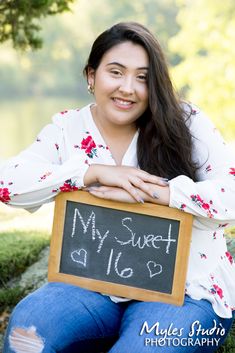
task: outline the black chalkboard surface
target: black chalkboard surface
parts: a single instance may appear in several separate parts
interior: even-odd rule
[[[50,281],[62,281],[79,285],[86,288],[104,293],[141,300],[163,301],[181,305],[184,297],[184,289],[192,223],[192,216],[185,213],[168,207],[150,204],[139,205],[135,204],[126,204],[98,199],[83,191],[59,194],[56,200],[54,222],[52,235],[48,277]]]

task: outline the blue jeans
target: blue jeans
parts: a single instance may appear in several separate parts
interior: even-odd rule
[[[207,353],[215,352],[224,340],[232,323],[232,319],[224,319],[217,316],[212,309],[211,304],[205,300],[196,301],[186,296],[184,305],[180,307],[164,303],[131,301],[122,303],[113,303],[109,297],[71,285],[60,283],[49,283],[23,299],[16,307],[12,314],[5,338],[4,353],[93,353],[98,352],[121,353],[155,353],[159,352],[170,353],[178,352],[182,353],[201,352]]]

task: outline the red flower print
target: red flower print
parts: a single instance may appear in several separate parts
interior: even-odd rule
[[[56,142],[55,145],[55,146],[57,150],[59,150],[59,146]]]
[[[207,259],[207,255],[203,253],[199,253],[202,260],[203,259]]]
[[[65,111],[61,111],[60,114],[64,115],[65,114],[69,111],[67,110],[63,110]]]
[[[221,192],[225,192],[225,189],[223,188],[221,188]]]
[[[96,157],[96,145],[91,135],[90,134],[87,138],[82,140],[81,145],[81,149],[84,149],[86,154],[91,158],[93,158],[94,154]]]
[[[100,144],[96,147],[101,148],[107,150],[109,150],[109,147],[101,144]]]
[[[180,209],[180,210],[184,211],[185,207],[186,209],[186,204],[181,204]]]
[[[212,169],[211,165],[209,164],[206,168],[206,172],[210,172]]]
[[[235,168],[231,167],[230,170],[229,174],[234,175],[235,177]]]
[[[8,203],[11,199],[10,197],[10,193],[8,189],[9,188],[0,188],[0,201],[4,203]]]
[[[220,299],[224,298],[223,297],[223,291],[222,290],[218,285],[214,284],[213,287],[217,294],[219,295]]]
[[[4,182],[2,181],[0,181],[0,185],[4,185]]]
[[[219,223],[218,228],[223,228],[227,226],[228,226],[229,223],[223,223],[225,224],[220,224]]]
[[[210,205],[206,203],[202,203],[202,208],[206,209],[204,210],[209,210],[210,206]]]
[[[203,203],[203,201],[199,195],[196,195],[197,202],[198,201],[200,202]]]
[[[41,182],[41,181],[46,179],[46,178],[52,174],[52,172],[47,172],[42,176],[40,177],[39,182]]]
[[[218,213],[217,210],[213,209],[210,208],[213,203],[212,199],[211,201],[210,199],[209,203],[204,202],[204,201],[198,194],[196,195],[192,195],[190,196],[192,201],[196,203],[199,207],[204,209],[207,213],[207,215],[209,218],[213,218],[214,216],[213,212],[214,213],[216,214]]]
[[[225,254],[231,264],[233,264],[233,258],[230,252],[226,251],[228,252],[225,252]]]
[[[86,153],[90,153],[93,147],[94,149],[96,146],[96,145],[93,140],[91,136],[89,135],[87,138],[82,140],[81,145],[81,147],[83,150],[84,148]]]
[[[75,185],[76,184],[72,182],[70,178],[69,180],[66,180],[63,185],[59,188],[61,192],[66,192],[77,191],[78,189],[79,188]]]

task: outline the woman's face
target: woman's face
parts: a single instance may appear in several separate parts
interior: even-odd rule
[[[133,125],[136,120],[144,113],[148,106],[148,93],[147,78],[149,63],[148,54],[142,46],[127,41],[113,47],[105,53],[97,69],[89,69],[88,76],[88,82],[94,86],[94,93],[96,104],[94,110],[95,118],[103,120],[106,124],[119,125]]]

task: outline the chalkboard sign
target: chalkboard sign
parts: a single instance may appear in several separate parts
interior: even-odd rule
[[[62,193],[56,197],[54,219],[50,252],[48,277],[49,281],[60,281],[73,284],[99,292],[112,295],[147,301],[162,301],[179,305],[183,304],[185,281],[191,236],[192,222],[192,216],[184,212],[171,208],[148,203],[142,204],[130,204],[99,199],[84,191],[79,191],[70,193]]]

